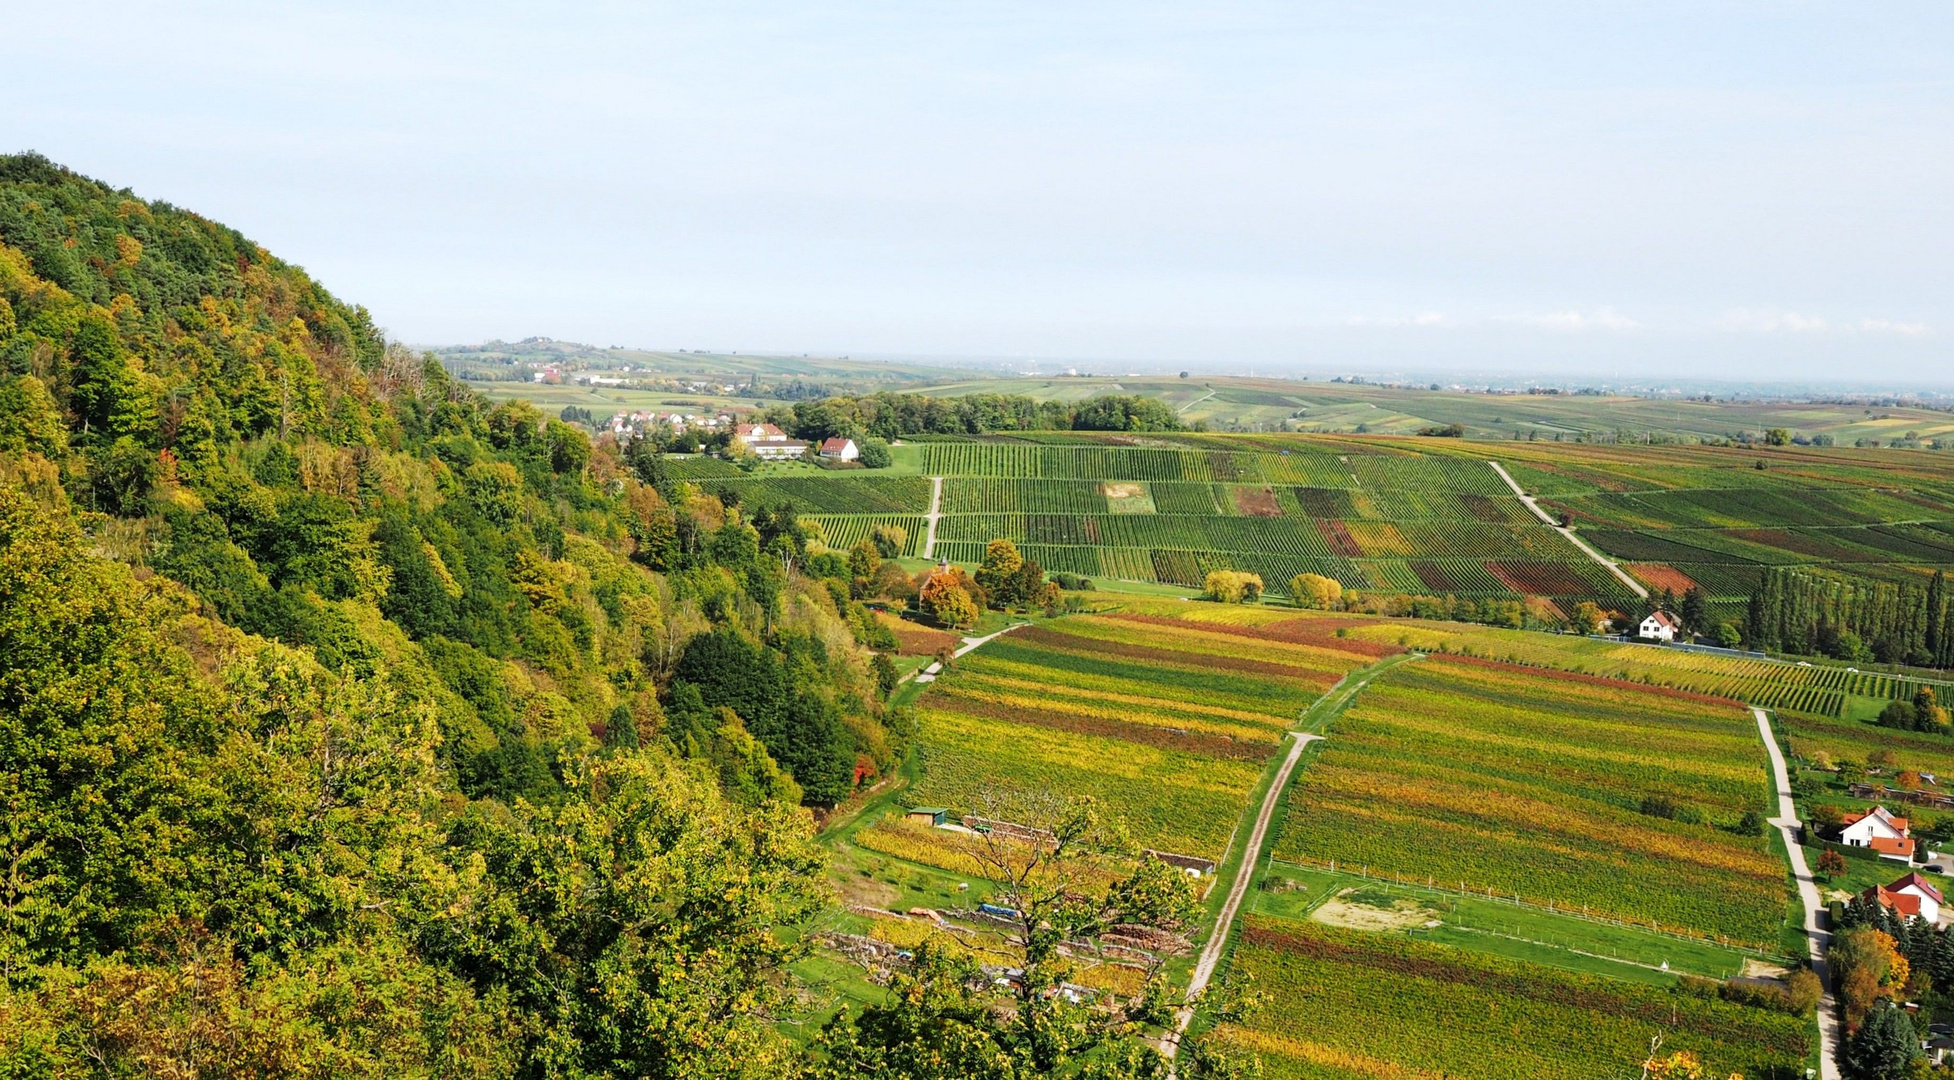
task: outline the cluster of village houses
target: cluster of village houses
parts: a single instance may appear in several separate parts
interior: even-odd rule
[[[1837,832],[1837,842],[1845,846],[1865,848],[1886,859],[1911,865],[1922,852],[1916,839],[1911,836],[1909,819],[1895,815],[1877,804],[1868,810],[1846,814]],[[1935,926],[1942,926],[1944,913],[1954,920],[1954,910],[1944,911],[1945,902],[1937,886],[1919,872],[1910,872],[1889,885],[1869,888],[1860,895],[1865,899],[1905,917],[1918,917]]]
[[[732,423],[730,414],[706,415],[636,411],[615,414],[606,422],[605,429],[622,439],[645,433],[659,425],[667,426],[674,434],[693,429],[703,434],[715,433]]]

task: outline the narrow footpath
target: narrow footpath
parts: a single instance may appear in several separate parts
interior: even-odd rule
[[[1778,815],[1768,823],[1780,829],[1805,913],[1804,926],[1815,971],[1825,988],[1817,1009],[1821,1061],[1820,1080],[1838,1080],[1840,1075],[1836,1060],[1839,1033],[1836,1003],[1832,992],[1826,955],[1831,934],[1820,927],[1820,913],[1825,907],[1798,839],[1799,827],[1786,763],[1772,730],[1768,716],[1762,708],[1752,707],[1753,715],[1770,758],[1778,805]]]
[[[932,485],[931,503],[926,518],[927,524],[926,535],[921,556],[926,559],[932,558],[939,518],[943,479],[942,477],[931,477]]]
[[[1487,461],[1512,491],[1532,512],[1542,522],[1554,528],[1591,559],[1607,569],[1640,598],[1646,599],[1649,595],[1648,589],[1622,569],[1617,563],[1602,554],[1576,535],[1572,528],[1563,526],[1551,515],[1539,506],[1534,498],[1526,493],[1498,461]]]
[[[1422,654],[1405,652],[1345,676],[1305,711],[1297,728],[1287,733],[1294,737],[1286,756],[1264,796],[1235,875],[1213,931],[1199,955],[1187,989],[1187,1003],[1178,1010],[1173,1028],[1162,1038],[1162,1053],[1171,1060],[1176,1056],[1180,1042],[1194,1016],[1194,1003],[1209,983],[1224,952],[1240,907],[1255,877],[1270,823],[1305,748],[1312,742],[1326,738],[1318,732],[1346,706],[1371,680],[1398,664],[1421,658]]]

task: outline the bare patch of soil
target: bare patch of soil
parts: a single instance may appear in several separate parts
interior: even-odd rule
[[[1345,889],[1310,913],[1313,920],[1337,927],[1368,931],[1403,930],[1434,925],[1439,919],[1439,913],[1410,899],[1396,900],[1388,909],[1348,902],[1343,898],[1355,890]]]
[[[1268,488],[1236,487],[1234,491],[1234,499],[1239,513],[1246,516],[1269,517],[1281,517],[1282,512],[1274,492]]]

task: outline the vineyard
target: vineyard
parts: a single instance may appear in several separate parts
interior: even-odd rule
[[[1195,588],[1215,568],[1254,572],[1277,593],[1298,572],[1334,577],[1347,589],[1485,598],[1549,597],[1565,612],[1584,598],[1621,611],[1641,604],[1622,583],[1532,516],[1488,464],[1495,459],[1551,513],[1566,514],[1597,549],[1622,562],[1653,592],[1703,589],[1718,620],[1735,620],[1771,565],[1819,565],[1884,580],[1916,582],[1936,567],[1954,571],[1954,472],[1935,455],[1915,454],[1873,464],[1863,454],[1791,448],[1640,447],[1309,436],[1154,435],[1133,437],[1072,432],[914,442],[894,449],[902,475],[827,474],[755,477],[707,457],[675,462],[678,474],[750,505],[784,505],[822,517],[833,535],[864,536],[872,521],[852,527],[832,517],[922,515],[930,509],[930,476],[943,478],[937,546],[910,553],[974,563],[991,538],[1010,538],[1048,569]]]
[[[1643,683],[1742,701],[1765,708],[1831,717],[1843,717],[1851,697],[1891,700],[1911,698],[1923,685],[1946,697],[1951,687],[1910,678],[1831,665],[1795,664],[1746,656],[1626,643],[1611,639],[1545,635],[1458,624],[1408,620],[1353,629],[1352,635],[1403,643],[1422,650],[1458,653]]]
[[[1674,994],[1666,990],[1421,942],[1410,936],[1376,934],[1249,916],[1230,963],[1252,977],[1268,1003],[1242,1026],[1225,1025],[1215,1032],[1224,1043],[1260,1054],[1267,1077],[1336,1080],[1383,1077],[1422,1080],[1443,1076],[1472,1080],[1608,1080],[1637,1074],[1653,1031],[1664,1031],[1663,1050],[1697,1054],[1709,1077],[1791,1075],[1803,1068],[1810,1048],[1809,1022],[1780,1013]]]
[[[1768,448],[1574,446],[1513,443],[1460,447],[1462,453],[1498,457],[1513,476],[1551,512],[1568,514],[1590,542],[1614,558],[1653,566],[1643,580],[1653,588],[1674,587],[1682,578],[1699,585],[1730,612],[1756,589],[1764,566],[1803,564],[1819,565],[1876,578],[1917,582],[1933,569],[1954,570],[1954,464],[1941,454],[1861,452],[1791,447]]]
[[[877,527],[894,526],[904,530],[905,542],[900,554],[906,557],[920,556],[927,520],[921,515],[843,515],[809,514],[803,520],[819,524],[828,544],[832,547],[845,550],[864,539],[870,538]]]
[[[1372,684],[1335,725],[1333,736],[1293,784],[1278,857],[1306,864],[1347,864],[1652,925],[1756,945],[1775,942],[1785,906],[1784,866],[1761,836],[1737,836],[1725,828],[1748,811],[1766,811],[1764,757],[1748,714],[1733,703],[1597,679],[1538,672],[1441,655],[1398,668]],[[1666,817],[1641,812],[1650,798],[1690,811]]]
[[[1342,644],[1333,637],[1140,617],[1080,616],[1015,631],[965,658],[932,685],[917,702],[923,778],[903,799],[912,804],[946,805],[961,814],[1044,794],[1094,797],[1105,811],[1125,822],[1137,844],[1219,860],[1265,764],[1302,712],[1345,672],[1371,662],[1376,646]]]
[[[1211,570],[1256,572],[1273,591],[1301,572],[1333,577],[1348,589],[1487,597],[1527,594],[1626,605],[1632,598],[1618,580],[1535,519],[1483,462],[1413,454],[1236,451],[1019,442],[934,442],[901,448],[918,470],[945,477],[935,557],[974,563],[990,538],[1010,538],[1043,567],[1093,576],[1198,587]]]

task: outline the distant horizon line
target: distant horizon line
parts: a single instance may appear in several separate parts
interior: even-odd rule
[[[1189,377],[1331,382],[1336,379],[1387,389],[1428,390],[1430,382],[1441,382],[1440,390],[1489,388],[1510,389],[1518,382],[1560,390],[1590,388],[1618,393],[1653,394],[1701,392],[1718,388],[1780,394],[1850,394],[1862,397],[1909,397],[1954,398],[1954,376],[1939,384],[1925,381],[1880,385],[1852,379],[1752,379],[1711,376],[1645,376],[1640,379],[1618,374],[1575,374],[1523,368],[1432,369],[1374,366],[1321,367],[1301,361],[1294,365],[1255,364],[1244,370],[1220,370],[1196,360],[1173,361],[1036,355],[822,352],[769,349],[749,350],[672,348],[591,344],[573,339],[533,335],[521,339],[491,338],[471,343],[405,343],[413,350],[440,353],[532,342],[571,346],[599,353],[618,352],[672,356],[685,355],[763,359],[908,364],[957,371],[987,371],[999,378],[1172,378],[1185,371]],[[1075,370],[1022,370],[1024,365],[1061,365]],[[1082,370],[1110,364],[1126,370]]]

